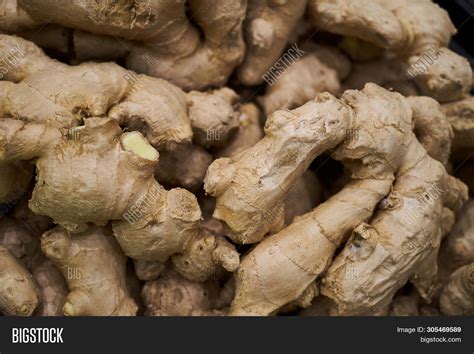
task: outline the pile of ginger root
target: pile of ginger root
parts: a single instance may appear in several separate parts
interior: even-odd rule
[[[456,30],[447,12],[430,0],[278,0],[183,0],[177,1],[117,0],[0,0],[0,315],[27,316],[397,316],[474,315],[474,98],[470,95],[473,75],[469,61],[447,47]]]

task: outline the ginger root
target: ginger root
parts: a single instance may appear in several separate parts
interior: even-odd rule
[[[6,248],[0,245],[0,311],[5,315],[28,316],[32,314],[38,304],[39,294],[33,276],[28,271],[14,256],[10,254]]]
[[[232,304],[230,315],[267,315],[275,312],[284,305],[299,298],[321,273],[327,269],[320,292],[332,300],[331,313],[352,314],[378,313],[385,311],[397,289],[411,279],[423,296],[428,296],[434,283],[436,254],[441,238],[440,220],[444,205],[456,211],[467,198],[467,189],[463,184],[447,174],[442,164],[429,156],[412,131],[413,120],[421,119],[412,108],[417,102],[386,90],[374,84],[367,84],[362,91],[348,90],[342,96],[338,107],[344,107],[344,115],[351,119],[341,120],[342,129],[357,129],[360,138],[344,140],[344,136],[334,135],[332,157],[338,160],[351,172],[352,181],[338,193],[309,213],[297,218],[290,226],[262,241],[244,257],[236,274],[236,296]],[[340,254],[331,262],[334,252],[352,231],[352,236]],[[424,213],[414,212],[423,197]],[[450,194],[440,194],[450,186]],[[322,94],[316,101],[326,96]]]
[[[445,113],[448,118],[449,122],[452,126],[454,132],[453,147],[453,159],[462,161],[469,156],[474,148],[474,96],[470,96],[466,98],[452,103],[447,103],[442,105],[443,112]]]
[[[66,316],[132,316],[136,314],[137,306],[127,292],[125,278],[126,257],[121,251],[110,230],[94,227],[80,234],[71,235],[64,229],[58,227],[47,232],[41,237],[41,247],[46,256],[53,261],[60,270],[67,282],[69,290],[63,311]]]
[[[46,23],[53,23],[77,30],[90,32],[97,35],[109,36],[107,47],[104,54],[107,58],[116,49],[127,54],[127,67],[138,72],[165,79],[186,90],[203,89],[224,84],[234,69],[243,58],[244,46],[242,31],[242,25],[246,10],[246,2],[238,0],[215,0],[204,2],[192,0],[175,2],[138,0],[131,3],[125,1],[113,2],[102,0],[95,2],[86,2],[79,0],[44,1],[18,0],[19,11],[33,19],[33,24],[27,23],[29,28],[37,28]],[[84,48],[93,46],[92,36],[77,35],[73,42],[77,47],[79,53],[84,53]],[[4,26],[0,29],[6,30],[18,28],[20,24]],[[18,14],[7,14],[8,21],[18,18]],[[102,47],[103,39],[95,39],[95,43],[100,42]],[[201,40],[200,35],[201,30],[203,35]]]
[[[451,231],[446,237],[441,246],[438,261],[439,272],[438,276],[440,283],[445,283],[447,279],[457,268],[474,262],[474,200],[470,199],[459,213],[459,215],[454,226]]]
[[[260,241],[270,230],[282,227],[283,215],[283,207],[282,198],[296,179],[301,176],[314,158],[325,150],[335,147],[345,135],[351,116],[349,108],[329,94],[321,94],[315,99],[292,111],[278,111],[269,116],[265,125],[265,137],[252,147],[233,157],[216,159],[209,167],[206,175],[204,187],[207,193],[216,198],[215,218],[225,222],[228,236],[237,243],[254,243]]]
[[[415,81],[424,94],[443,102],[460,99],[469,92],[472,82],[472,71],[467,60],[447,48],[450,38],[456,31],[446,11],[430,0],[369,0],[364,2],[348,0],[309,0],[308,14],[315,27],[330,32],[348,36],[353,36],[381,47],[395,52],[410,66],[407,72]]]
[[[249,0],[248,5],[247,14],[244,25],[245,29],[245,39],[247,46],[247,52],[243,61],[238,70],[238,79],[245,85],[256,85],[262,83],[265,75],[270,68],[279,58],[282,54],[291,36],[299,21],[302,17],[308,0],[278,1]]]
[[[37,174],[36,182],[29,205],[33,212],[51,217],[56,223],[73,232],[85,231],[90,223],[101,227],[111,220],[115,236],[126,255],[135,259],[163,262],[177,253],[185,253],[192,257],[190,250],[198,236],[201,213],[195,196],[186,190],[178,188],[167,191],[154,180],[154,171],[159,154],[139,132],[123,133],[115,120],[103,118],[85,119],[85,125],[72,129],[75,140],[63,139],[61,129],[48,124],[23,122],[9,119],[0,120],[0,134],[1,138],[0,155],[7,162],[36,158]],[[201,271],[210,275],[209,267],[222,265],[232,271],[226,257],[239,259],[236,252],[230,245],[226,249],[226,256],[217,259],[210,252]],[[31,137],[37,135],[39,143],[34,145],[27,144]],[[82,188],[74,188],[77,183]],[[231,267],[239,266],[234,262]],[[216,248],[219,243],[212,243]],[[201,279],[202,274],[195,274]],[[120,171],[125,168],[126,173]]]
[[[345,80],[343,84],[344,89],[362,89],[367,82],[371,82],[388,89],[391,89],[405,96],[416,96],[418,92],[417,88],[406,76],[406,65],[399,59],[391,59],[384,58],[365,62],[359,62],[353,63],[351,72]]]
[[[472,263],[459,268],[452,274],[448,283],[443,290],[440,300],[440,306],[441,312],[445,315],[455,316],[466,315],[474,315],[474,263]]]
[[[300,106],[308,101],[314,99],[318,93],[327,92],[336,95],[340,93],[340,80],[344,78],[348,71],[350,64],[344,56],[336,50],[329,47],[316,46],[314,47],[309,47],[307,54],[281,74],[282,75],[268,86],[264,95],[261,100],[264,111],[266,116],[280,109],[292,109]],[[327,58],[331,58],[330,62]]]
[[[31,274],[34,280],[36,286],[38,299],[38,304],[34,312],[35,316],[61,316],[63,307],[67,293],[67,287],[64,279],[59,271],[42,253],[40,249],[40,239],[41,233],[34,233],[41,230],[32,228],[29,224],[25,224],[23,221],[10,218],[5,218],[0,221],[0,244],[8,250]]]
[[[321,316],[473,314],[473,289],[472,202],[464,182],[472,184],[473,112],[472,71],[467,61],[447,48],[456,30],[445,11],[429,0],[207,0],[41,0],[0,0],[0,313],[6,315],[64,316],[157,316],[286,315]]]
[[[218,147],[214,153],[217,158],[222,157],[229,157],[234,156],[247,149],[255,145],[263,136],[263,132],[260,123],[260,112],[257,106],[252,103],[246,103],[241,106],[238,122],[239,126],[237,132],[232,136],[224,147]]]
[[[142,298],[145,305],[145,316],[215,316],[221,314],[218,310],[215,310],[215,305],[218,295],[218,286],[215,280],[209,280],[201,283],[191,282],[177,273],[171,270],[167,270],[159,279],[147,282],[143,287],[142,292]]]
[[[134,263],[135,272],[138,279],[142,281],[150,281],[155,279],[159,277],[163,273],[167,266],[167,263],[156,261],[151,261],[135,260]]]

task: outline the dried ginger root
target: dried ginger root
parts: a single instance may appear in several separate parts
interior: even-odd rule
[[[246,2],[237,0],[187,1],[148,1],[144,0],[111,2],[103,0],[95,2],[76,0],[46,1],[18,0],[19,11],[31,20],[21,27],[18,14],[7,14],[6,19],[10,24],[0,29],[10,31],[39,28],[43,23],[53,23],[77,30],[90,32],[90,34],[74,36],[73,44],[80,57],[84,57],[85,51],[93,45],[84,43],[99,36],[94,42],[104,43],[103,37],[110,36],[104,55],[108,56],[115,51],[127,52],[127,67],[138,72],[165,79],[186,90],[201,89],[223,85],[243,57],[244,49],[242,26],[246,10]],[[192,18],[193,22],[189,20],[188,15]],[[203,32],[202,38],[199,31]]]
[[[201,267],[186,271],[186,276],[201,279],[222,265],[231,272],[238,266],[239,255],[230,244],[212,237],[204,237],[199,227],[201,215],[195,196],[186,190],[178,188],[167,191],[154,180],[154,171],[159,154],[139,132],[123,133],[115,120],[104,118],[85,118],[85,125],[71,129],[78,139],[72,140],[64,139],[60,128],[45,123],[25,123],[18,120],[6,119],[0,120],[0,159],[7,162],[36,159],[37,174],[36,182],[29,205],[33,212],[51,217],[56,223],[73,232],[82,232],[92,223],[101,226],[112,220],[114,234],[126,255],[134,259],[164,262],[175,254],[182,253],[188,255],[177,258],[181,265],[202,260]],[[25,143],[36,135],[38,143],[34,145]],[[199,246],[205,240],[205,253]]]
[[[447,48],[451,36],[457,31],[451,22],[447,12],[429,0],[370,0],[366,1],[338,0],[309,0],[308,13],[313,23],[317,28],[338,34],[356,37],[395,52],[412,68],[407,71],[413,74],[415,81],[424,94],[443,102],[460,99],[469,92],[472,82],[472,74],[470,66],[467,60]],[[426,64],[422,61],[428,52],[432,55],[432,63]]]
[[[435,259],[441,238],[440,220],[444,205],[456,211],[467,198],[467,190],[462,183],[447,174],[442,164],[429,156],[412,131],[413,121],[424,120],[416,115],[426,111],[412,109],[420,103],[414,98],[407,99],[396,93],[392,93],[374,84],[367,84],[362,91],[346,91],[337,105],[347,119],[340,119],[340,129],[358,129],[360,138],[345,140],[340,134],[333,137],[333,158],[340,160],[351,173],[352,180],[345,188],[309,213],[297,218],[289,227],[263,240],[243,258],[236,274],[236,295],[229,314],[236,315],[267,315],[275,312],[284,305],[299,298],[319,275],[329,267],[320,292],[334,301],[331,313],[350,314],[380,313],[385,311],[397,289],[411,279],[422,295],[428,296],[433,284]],[[410,213],[420,198],[425,198],[425,215]],[[330,263],[335,250],[352,232],[352,236],[341,253]],[[441,196],[433,192],[450,188],[450,192]],[[355,268],[357,276],[345,277]],[[328,96],[323,94],[314,102]],[[413,242],[423,236],[423,241]],[[239,205],[234,197],[234,205]],[[339,101],[333,98],[333,104]]]

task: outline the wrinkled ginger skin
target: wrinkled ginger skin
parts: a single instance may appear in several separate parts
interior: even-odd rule
[[[187,95],[187,103],[189,116],[193,130],[193,139],[195,143],[206,148],[213,146],[224,146],[229,138],[237,132],[239,113],[237,109],[239,101],[239,96],[231,89],[225,87],[209,92],[190,91]]]
[[[126,254],[133,259],[164,262],[173,254],[183,252],[189,241],[198,230],[201,214],[197,200],[193,194],[181,188],[177,188],[167,191],[155,183],[143,194],[149,201],[138,206],[144,209],[143,214],[140,210],[127,220],[113,222],[113,229],[119,243]]]
[[[362,224],[357,227],[341,253],[334,259],[325,276],[321,290],[322,294],[331,298],[335,304],[331,310],[331,314],[348,315],[367,315],[379,313],[387,307],[396,291],[409,280],[413,283],[422,297],[428,299],[433,293],[436,283],[436,259],[441,240],[442,233],[443,207],[447,207],[456,210],[467,200],[467,189],[465,185],[448,175],[442,164],[428,155],[426,151],[412,134],[407,133],[410,138],[403,161],[396,172],[396,179],[391,191],[379,209],[373,216],[369,224]],[[346,276],[355,270],[357,276],[351,277]]]
[[[283,221],[283,197],[295,180],[302,175],[314,158],[323,152],[335,146],[343,139],[350,124],[351,116],[349,108],[327,92],[293,111],[277,111],[268,117],[265,127],[265,137],[252,147],[234,157],[217,159],[209,166],[204,183],[204,188],[209,195],[216,197],[216,207],[213,216],[217,219],[224,221],[227,227],[227,236],[237,243],[254,243],[259,241],[271,230]]]
[[[0,88],[2,95],[0,102],[0,111],[3,117],[15,117],[38,122],[55,121],[59,126],[70,127],[78,124],[81,118],[93,116],[104,116],[112,105],[117,104],[131,86],[125,78],[127,71],[116,64],[110,63],[86,63],[76,66],[69,66],[49,58],[33,43],[15,36],[0,35],[0,55],[6,57],[10,52],[14,51],[17,61],[4,77],[8,81],[0,82]],[[25,101],[33,104],[24,106]],[[57,77],[52,81],[50,77]],[[85,91],[89,95],[83,95]]]
[[[44,21],[55,22],[66,27],[79,28],[85,27],[90,32],[102,34],[113,35],[139,41],[145,41],[158,35],[160,31],[160,27],[166,23],[167,19],[160,16],[160,11],[165,3],[170,5],[174,2],[168,1],[151,2],[137,1],[133,8],[135,17],[131,18],[130,14],[131,10],[129,6],[132,5],[130,1],[117,1],[112,3],[108,1],[93,1],[95,2],[76,0],[46,0],[42,1],[28,0],[18,0],[18,4],[31,16],[39,21]],[[178,1],[176,6],[169,11],[179,16],[175,11],[180,6]]]
[[[139,131],[145,136],[152,146],[159,150],[173,150],[177,144],[190,143],[192,136],[192,132],[186,108],[186,94],[179,88],[164,80],[137,74],[131,71],[125,71],[123,74],[123,79],[130,87],[126,93],[121,97],[121,102],[113,106],[107,113],[108,116],[117,120],[121,126],[126,126],[130,130]]]
[[[318,93],[327,92],[336,95],[340,92],[340,85],[336,71],[319,60],[317,53],[309,53],[299,60],[293,65],[287,69],[275,83],[267,87],[265,94],[262,99],[262,104],[266,116],[280,109],[293,109],[313,99]]]
[[[448,283],[443,290],[440,300],[440,307],[442,314],[452,316],[462,316],[460,315],[470,316],[474,315],[474,262],[458,269],[452,274]]]
[[[47,124],[28,123],[12,120],[3,120],[0,131],[7,132],[7,159],[30,159],[37,156],[37,173],[36,184],[29,205],[33,212],[53,218],[55,222],[71,229],[87,223],[105,224],[108,220],[121,219],[129,204],[134,202],[154,182],[153,173],[154,161],[141,158],[131,151],[125,150],[120,140],[122,133],[116,122],[109,119],[93,118],[85,120],[85,126],[76,129],[78,140],[68,140],[63,138],[60,130]],[[127,166],[127,174],[115,173],[122,166]],[[73,179],[85,188],[71,188]],[[39,143],[32,145],[27,143],[35,136]],[[77,166],[72,171],[69,166]],[[115,191],[112,195],[109,191]]]
[[[362,1],[340,0],[309,0],[308,13],[314,26],[320,29],[347,36],[353,36],[398,53],[413,70],[409,70],[423,94],[430,96],[441,102],[451,101],[460,99],[468,93],[472,84],[472,72],[468,61],[447,48],[450,38],[456,31],[446,11],[441,8],[436,4],[428,0],[370,0]],[[427,53],[431,53],[433,64],[420,66],[420,61]]]
[[[367,84],[362,91],[349,90],[342,95],[341,100],[353,109],[353,126],[359,133],[359,138],[342,140],[332,153],[332,157],[341,161],[353,179],[345,188],[309,213],[295,219],[292,224],[278,233],[266,238],[244,257],[236,274],[236,296],[232,304],[230,315],[266,315],[274,313],[285,304],[298,299],[318,276],[330,265],[325,281],[322,286],[322,294],[330,298],[340,313],[360,314],[370,310],[379,313],[385,310],[394,293],[412,276],[418,275],[417,284],[420,291],[428,292],[434,274],[416,274],[422,263],[435,262],[431,258],[439,245],[441,233],[439,222],[443,208],[443,200],[438,196],[431,199],[427,214],[408,227],[401,219],[404,198],[405,207],[410,207],[429,185],[439,183],[442,190],[448,187],[445,181],[448,176],[442,165],[428,156],[412,131],[412,110],[409,101],[399,94],[390,92],[374,84]],[[337,248],[353,230],[353,236],[340,255],[330,264],[333,254]],[[426,229],[425,240],[417,247],[400,247],[410,243],[414,236],[419,234]],[[456,198],[466,198],[465,186],[453,184],[459,195],[453,195],[449,205],[455,204]],[[356,267],[361,275],[355,279],[346,279],[345,275],[348,267]],[[373,221],[367,224],[380,201],[382,201]],[[388,271],[379,274],[371,269],[379,266]],[[385,235],[394,246],[379,235]],[[391,257],[396,257],[397,262],[393,262]],[[379,280],[372,283],[375,276]]]
[[[158,167],[157,179],[168,186],[179,186],[193,191],[201,187],[208,166],[212,160],[210,154],[200,147],[191,144],[193,133],[192,121],[204,132],[204,140],[208,131],[213,131],[220,139],[216,140],[215,145],[223,144],[228,136],[237,129],[238,109],[238,96],[232,91],[226,88],[199,94],[203,102],[194,105],[197,109],[190,108],[188,113],[188,95],[178,87],[164,80],[137,74],[112,63],[86,63],[76,66],[69,66],[50,59],[37,47],[32,43],[17,37],[0,35],[0,54],[6,55],[17,47],[21,50],[16,68],[9,71],[6,79],[17,82],[0,82],[0,90],[4,92],[0,100],[0,113],[4,116],[30,121],[53,123],[65,128],[64,133],[67,138],[67,128],[80,124],[83,119],[92,116],[107,116],[115,119],[121,126],[133,131],[140,131],[156,149],[163,153],[163,158]],[[168,166],[184,156],[189,157],[189,163],[180,164],[178,172]],[[65,74],[52,83],[50,79],[53,71]],[[24,100],[32,101],[32,105],[23,105]],[[216,125],[220,119],[223,119],[221,127]],[[10,170],[15,167],[5,166]],[[83,92],[91,93],[84,96]]]
[[[216,280],[209,280],[205,282],[193,282],[188,280],[172,270],[168,270],[157,280],[146,282],[142,289],[142,297],[145,308],[145,316],[215,316],[220,313],[214,310],[215,304],[218,294],[218,286]]]
[[[0,82],[0,115],[34,122],[50,122],[66,128],[79,125],[84,118],[108,116],[117,120],[120,125],[142,133],[154,147],[161,151],[172,151],[181,144],[190,144],[193,136],[186,93],[178,87],[164,80],[142,75],[125,69],[114,63],[85,63],[75,66],[70,66],[52,59],[33,43],[15,36],[0,35],[0,56],[6,57],[15,52],[15,65],[3,76],[7,81]],[[201,93],[208,102],[221,100],[220,106],[208,106],[208,111],[217,116],[222,105],[232,114],[236,114],[234,104],[238,98],[226,99],[225,88],[215,92]],[[206,114],[193,115],[193,120],[206,121]],[[51,82],[52,75],[58,78]],[[24,106],[25,100],[31,104]]]
[[[193,32],[192,39],[176,40],[177,38],[166,36],[166,30],[163,34],[167,37],[162,40],[153,40],[133,49],[127,59],[127,67],[138,72],[165,79],[187,91],[192,90],[203,90],[224,85],[235,68],[243,59],[245,47],[243,39],[242,26],[246,11],[246,1],[238,0],[214,0],[208,1],[190,0],[188,4],[194,22],[198,24],[204,35],[204,40],[199,43],[199,30],[193,27],[188,19],[177,29],[184,32],[189,28],[189,32]],[[179,10],[184,14],[185,2],[175,3],[180,6]],[[171,19],[175,16],[170,14]]]
[[[0,134],[5,136],[4,154],[3,158],[8,161],[37,158],[37,180],[29,205],[33,212],[53,218],[55,222],[72,231],[83,231],[89,222],[98,225],[104,225],[110,220],[114,220],[113,226],[115,235],[126,254],[135,259],[164,261],[173,254],[184,250],[192,235],[196,232],[201,215],[195,196],[183,189],[174,189],[168,192],[154,180],[154,169],[159,155],[139,133],[123,133],[115,120],[102,118],[85,119],[85,125],[76,129],[78,140],[68,140],[63,138],[59,129],[46,124],[30,123],[6,119],[0,121]],[[133,146],[128,146],[126,142],[130,134],[138,135],[138,139],[154,154],[149,158],[140,156]],[[39,143],[32,145],[27,143],[34,135]],[[70,188],[79,183],[83,188]],[[123,168],[127,173],[120,172]]]
[[[39,294],[33,277],[23,265],[13,256],[8,251],[5,247],[0,246],[0,312],[6,315],[27,316],[31,315],[37,306],[39,301]]]
[[[328,92],[335,95],[339,94],[341,90],[340,80],[344,80],[351,70],[351,62],[339,51],[335,48],[311,43],[305,44],[301,47],[305,53],[303,57],[299,59],[292,65],[278,76],[275,81],[271,82],[267,87],[264,96],[260,98],[260,102],[263,108],[266,116],[280,109],[293,109],[313,99],[321,92]]]
[[[99,118],[85,119],[84,126],[72,129],[77,139],[64,139],[59,128],[47,124],[29,123],[8,119],[0,120],[0,135],[3,139],[0,149],[0,155],[6,162],[36,158],[37,175],[36,182],[29,205],[33,212],[51,217],[58,224],[72,232],[83,232],[91,222],[100,227],[111,221],[115,237],[126,255],[136,260],[155,261],[163,262],[177,253],[187,253],[193,244],[192,240],[199,234],[201,212],[196,197],[185,189],[177,188],[167,191],[154,179],[154,171],[159,154],[139,132],[122,132],[115,119]],[[236,260],[238,265],[238,255],[233,247],[227,243],[225,257],[213,257],[212,265],[217,269],[221,265],[228,269],[226,256]],[[27,144],[35,136],[37,144]],[[70,188],[78,184],[81,188]],[[212,271],[204,273],[211,275]]]
[[[192,238],[184,251],[171,257],[175,269],[186,278],[193,281],[202,282],[209,278],[218,278],[220,269],[215,264],[221,264],[224,269],[230,272],[234,272],[239,266],[240,261],[239,256],[233,245],[227,242],[224,237],[215,234],[206,228],[202,228],[199,233]]]
[[[431,157],[440,162],[445,166],[447,165],[450,155],[453,138],[453,131],[449,121],[443,112],[440,104],[431,98],[419,96],[420,97],[407,97],[413,111],[414,129],[415,134],[420,143]]]
[[[268,70],[281,56],[292,34],[303,15],[307,4],[307,0],[285,0],[281,1],[269,0],[249,0],[248,3],[247,15],[244,23],[245,31],[245,38],[247,46],[247,51],[243,62],[238,69],[238,77],[241,83],[251,86],[263,83],[264,77]]]
[[[42,249],[46,256],[53,261],[60,270],[67,282],[69,290],[63,309],[64,315],[69,316],[135,316],[138,307],[128,294],[125,280],[126,258],[113,236],[110,230],[93,227],[83,233],[71,235],[64,229],[58,227],[43,234],[41,241]]]

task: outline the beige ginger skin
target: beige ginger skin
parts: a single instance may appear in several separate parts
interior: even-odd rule
[[[194,259],[193,246],[203,241],[199,229],[201,213],[195,196],[186,190],[178,188],[167,191],[154,180],[154,171],[159,154],[138,132],[123,133],[115,120],[103,118],[85,119],[85,126],[73,128],[71,133],[76,139],[64,139],[61,129],[48,124],[23,122],[9,119],[0,120],[0,157],[5,162],[36,158],[37,175],[35,187],[29,205],[33,212],[51,217],[56,223],[73,232],[82,232],[91,223],[102,226],[112,219],[114,233],[125,254],[135,259],[158,261],[165,261],[174,254],[184,252]],[[195,269],[195,273],[187,272],[188,277],[202,278],[202,273],[211,274],[209,267],[219,267],[222,263],[232,271],[238,266],[238,255],[232,247],[225,247],[227,257],[220,256],[221,244],[211,242],[205,238],[210,244],[200,256],[206,261],[206,266]],[[30,144],[31,136],[36,136],[36,144]],[[120,172],[124,168],[126,173]]]
[[[236,274],[236,295],[231,307],[230,315],[266,315],[274,313],[282,306],[299,298],[312,283],[329,265],[336,249],[352,232],[352,236],[343,251],[336,258],[329,268],[321,290],[323,295],[330,297],[335,302],[332,311],[341,314],[360,314],[385,310],[396,290],[411,279],[423,294],[428,294],[435,274],[423,269],[422,265],[433,267],[441,236],[440,220],[444,205],[454,209],[459,208],[467,193],[465,186],[447,174],[442,164],[430,157],[413,133],[413,121],[417,119],[411,106],[415,103],[396,93],[392,93],[374,84],[367,84],[362,91],[348,90],[342,96],[339,105],[346,107],[346,115],[351,118],[343,122],[346,129],[359,129],[359,139],[345,140],[341,136],[335,143],[336,147],[332,154],[333,158],[340,160],[350,172],[352,181],[338,193],[309,213],[298,218],[288,227],[276,234],[266,238],[244,257]],[[448,183],[454,192],[428,200],[424,215],[415,216],[413,223],[408,223],[408,211],[429,188],[447,189]],[[357,269],[359,277],[355,279],[345,279],[346,270],[352,267]],[[423,241],[415,247],[407,247],[416,239],[423,237]]]
[[[440,102],[459,100],[469,92],[472,82],[472,71],[467,60],[447,48],[450,38],[456,31],[446,11],[430,0],[373,0],[363,1],[341,0],[310,0],[308,6],[308,14],[312,22],[317,28],[342,35],[353,36],[372,43],[380,47],[396,52],[407,64],[412,66],[415,80],[424,95],[429,95]],[[433,53],[433,63],[421,65],[421,61],[430,49]]]
[[[224,315],[221,311],[215,309],[219,291],[219,286],[216,279],[210,279],[204,282],[191,282],[176,272],[171,269],[167,269],[157,280],[146,282],[142,289],[141,295],[145,306],[145,316],[213,316]]]
[[[27,316],[31,315],[37,306],[39,301],[39,295],[36,284],[30,272],[4,247],[0,245],[0,312],[6,315]]]
[[[289,40],[299,21],[302,17],[306,8],[307,0],[249,0],[247,12],[244,24],[245,32],[245,40],[247,47],[247,51],[244,59],[238,70],[238,79],[245,85],[257,85],[263,83],[263,77],[267,71],[281,56]]]
[[[70,66],[51,59],[44,54],[35,44],[15,36],[0,35],[0,58],[15,54],[15,65],[3,76],[7,81],[0,82],[0,116],[38,122],[53,122],[59,126],[67,128],[81,124],[83,118],[108,116],[117,120],[122,127],[141,132],[157,150],[163,153],[162,167],[157,174],[159,181],[166,185],[183,187],[193,191],[201,187],[206,170],[212,159],[211,155],[202,148],[191,144],[195,130],[194,142],[207,147],[214,143],[211,139],[206,139],[206,132],[212,131],[219,137],[217,144],[225,143],[237,127],[239,114],[238,95],[233,91],[227,88],[201,93],[191,92],[187,94],[179,88],[164,80],[134,73],[112,63],[85,63],[75,66]],[[24,189],[31,174],[18,172],[19,166],[1,166],[5,177],[11,175],[12,169],[21,176],[26,176],[15,183],[23,182],[19,188],[12,182],[4,184],[11,187],[1,194],[13,195],[17,189]],[[179,173],[172,173],[169,164],[191,155],[186,164],[181,164]],[[51,81],[52,76],[57,76],[57,80]],[[25,100],[31,104],[24,105]]]
[[[259,241],[271,230],[275,231],[283,226],[283,197],[295,180],[302,175],[314,158],[323,152],[336,146],[345,135],[351,119],[350,108],[329,94],[321,94],[315,99],[292,111],[277,111],[268,117],[265,126],[265,137],[252,147],[233,157],[216,159],[209,167],[206,175],[204,187],[207,193],[217,198],[214,218],[224,221],[227,227],[227,235],[234,241],[240,243],[254,243]]]
[[[105,0],[94,2],[79,0],[48,0],[44,1],[26,0],[18,0],[19,7],[36,23],[29,28],[36,28],[45,23],[54,23],[67,27],[92,33],[89,38],[93,35],[108,36],[116,40],[106,46],[122,51],[127,50],[127,67],[137,72],[165,79],[186,90],[201,90],[215,86],[223,86],[233,70],[242,60],[244,53],[242,26],[246,11],[246,1],[234,0],[222,0],[202,1],[196,0],[180,1],[161,0],[157,1],[139,0],[133,2],[125,1],[112,2]],[[75,39],[80,53],[84,53],[83,35]],[[113,50],[105,51],[106,56]],[[194,19],[192,23],[188,17]],[[203,33],[202,39],[199,32]]]
[[[205,282],[192,282],[183,277],[178,273],[168,269],[161,275],[159,279],[147,282],[143,287],[141,295],[145,306],[145,316],[215,316],[223,314],[214,308],[218,295],[218,285],[215,279],[211,279]]]
[[[240,114],[238,120],[238,131],[230,138],[225,146],[217,148],[213,153],[216,158],[223,157],[229,157],[234,156],[247,149],[255,145],[263,136],[263,131],[260,122],[260,112],[257,106],[252,103],[244,103],[240,108]]]
[[[262,104],[266,116],[280,109],[292,109],[298,107],[314,98],[318,93],[327,92],[336,95],[340,92],[340,85],[337,72],[320,61],[316,52],[306,55],[286,70],[276,82],[272,85],[267,87],[265,94],[262,99]]]
[[[19,261],[32,275],[37,290],[38,300],[38,304],[34,312],[34,316],[61,316],[67,293],[67,287],[64,278],[56,267],[43,254],[40,249],[41,226],[31,225],[31,218],[29,223],[11,218],[5,218],[0,219],[0,244],[7,249],[9,253]],[[21,291],[20,287],[15,291]]]
[[[32,0],[0,0],[0,315],[41,316],[258,316],[299,314],[305,316],[474,315],[474,268],[473,207],[466,185],[473,181],[474,165],[468,160],[474,146],[474,101],[470,94],[474,77],[468,61],[447,47],[456,30],[447,13],[432,0]]]
[[[62,273],[67,282],[69,290],[63,309],[64,315],[69,316],[132,316],[136,314],[137,306],[128,294],[125,282],[125,269],[126,259],[110,230],[93,227],[82,233],[71,235],[64,229],[57,227],[43,234],[41,241],[41,246],[45,255],[52,260]]]
[[[334,95],[340,94],[341,88],[341,81],[348,75],[351,69],[351,62],[339,51],[333,47],[305,43],[302,47],[305,54],[293,64],[284,71],[281,74],[272,84],[267,86],[264,96],[259,99],[264,111],[266,117],[275,111],[282,109],[293,109],[313,99],[319,93],[324,92],[328,92]]]

